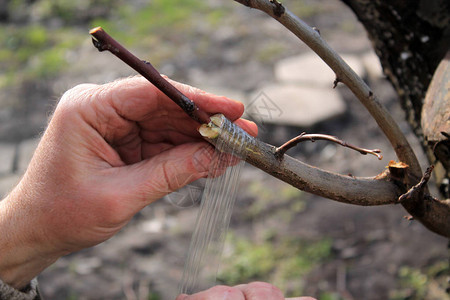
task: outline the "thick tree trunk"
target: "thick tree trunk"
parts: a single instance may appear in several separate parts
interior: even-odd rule
[[[380,60],[386,75],[396,90],[409,122],[417,135],[424,141],[424,146],[431,163],[438,163],[443,171],[437,174],[441,192],[448,198],[448,192],[450,148],[448,138],[445,133],[450,134],[449,122],[448,118],[440,118],[442,123],[436,127],[445,134],[438,132],[431,137],[422,126],[421,121],[424,99],[436,68],[443,59],[449,49],[450,41],[450,2],[446,0],[413,0],[409,1],[359,0],[341,0],[351,8],[367,30],[368,35]],[[443,95],[439,98],[433,100],[442,102],[436,106],[449,109],[448,96]],[[440,152],[448,155],[435,155],[434,146],[440,142]],[[448,85],[443,81],[441,94],[448,94]]]

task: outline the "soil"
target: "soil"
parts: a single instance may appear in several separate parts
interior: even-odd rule
[[[287,236],[298,239],[312,240],[326,237],[332,241],[332,253],[328,259],[319,264],[303,278],[305,294],[320,298],[327,291],[345,299],[389,299],[394,291],[402,288],[398,274],[402,266],[423,270],[437,262],[448,259],[447,240],[429,231],[417,222],[404,220],[406,213],[401,206],[359,207],[339,203],[304,193],[298,201],[304,201],[305,208],[287,220],[269,211],[250,219],[245,212],[258,197],[247,194],[246,188],[254,182],[260,182],[274,190],[281,189],[285,184],[250,166],[245,166],[229,230],[251,240],[270,229],[280,236]],[[63,257],[39,276],[42,295],[47,299],[175,299],[198,209],[197,205],[186,208],[176,207],[167,197],[141,211],[118,235],[103,244]],[[278,23],[255,11],[236,5],[233,9],[233,17],[219,31],[211,32],[204,28],[198,31],[199,37],[211,36],[207,51],[199,51],[195,40],[187,41],[183,49],[196,49],[173,57],[159,66],[162,71],[177,80],[205,87],[211,86],[244,93],[253,91],[273,79],[273,67],[277,60],[309,50],[291,34],[282,29]],[[307,128],[272,125],[259,138],[276,146],[305,130],[311,133],[327,133],[363,147],[382,149],[385,159],[380,163],[373,157],[362,156],[349,150],[322,143],[306,143],[289,151],[292,155],[312,165],[344,174],[359,176],[372,176],[382,171],[389,160],[396,158],[388,143],[364,109],[344,87],[338,87],[346,102],[348,109],[344,116]],[[68,88],[84,81],[99,83],[132,74],[128,69],[105,54],[97,54],[88,42],[79,49],[77,66],[85,66],[89,68],[72,67],[55,82],[33,83],[21,94],[33,107],[22,106],[4,117],[7,122],[0,122],[0,136],[2,140],[26,139],[37,134],[45,127],[50,109],[59,95]],[[364,31],[348,8],[338,1],[318,1],[324,4],[322,11],[307,18],[308,23],[319,28],[322,35],[340,53],[361,54],[371,49]],[[404,116],[390,84],[380,77],[368,83],[400,123],[418,153],[423,166],[428,165],[417,141],[404,121]],[[266,58],[258,58],[253,55],[268,43],[279,45],[284,50]]]

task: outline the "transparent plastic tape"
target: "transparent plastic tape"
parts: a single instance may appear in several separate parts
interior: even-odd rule
[[[253,139],[243,130],[222,116],[221,130],[215,144],[216,150],[213,156],[213,163],[210,169],[201,201],[197,220],[188,253],[180,286],[179,293],[191,294],[209,288],[215,284],[224,243],[239,184],[241,171],[244,165],[244,149]]]

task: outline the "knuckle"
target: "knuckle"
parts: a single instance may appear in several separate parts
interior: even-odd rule
[[[98,86],[93,84],[80,84],[70,89],[63,94],[59,101],[57,105],[56,111],[60,114],[65,114],[63,115],[69,114],[74,111],[77,111],[82,103],[86,101],[83,100],[91,99],[98,91]]]
[[[226,292],[232,290],[233,288],[228,286],[222,285],[218,285],[213,287],[209,290],[216,292]]]
[[[77,100],[82,97],[79,96],[86,96],[86,94],[91,93],[92,93],[94,87],[97,87],[97,85],[91,84],[80,84],[65,92],[61,98],[60,102],[64,102]]]
[[[220,297],[225,300],[243,300],[246,298],[245,297],[242,292],[238,289],[237,288],[223,285],[219,285],[210,289],[211,293],[211,295],[215,295]]]
[[[246,289],[246,296],[247,296],[251,299],[260,299],[262,296],[266,299],[284,299],[283,293],[275,286],[269,283],[263,282],[257,282],[259,281],[255,282],[249,283]]]

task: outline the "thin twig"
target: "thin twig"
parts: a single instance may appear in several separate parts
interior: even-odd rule
[[[278,159],[282,159],[286,151],[295,146],[299,143],[304,141],[308,141],[314,142],[317,140],[326,140],[357,151],[363,155],[370,154],[375,155],[380,161],[384,157],[380,154],[382,150],[376,149],[367,149],[356,146],[353,145],[341,140],[334,136],[322,134],[307,134],[304,132],[296,137],[288,141],[276,149],[275,155],[276,155]]]
[[[151,64],[150,62],[140,60],[103,30],[101,27],[96,27],[89,32],[93,37],[93,45],[101,52],[107,50],[116,56],[139,73],[153,84],[167,96],[183,109],[186,113],[201,124],[210,122],[210,119],[207,113],[199,109],[192,100],[191,100],[177,89],[165,79],[160,74]]]
[[[429,167],[428,167],[421,179],[419,183],[410,188],[407,192],[399,197],[398,201],[401,203],[410,199],[417,198],[423,199],[423,193],[425,192],[426,186],[431,177],[432,172],[434,168],[433,164]]]

